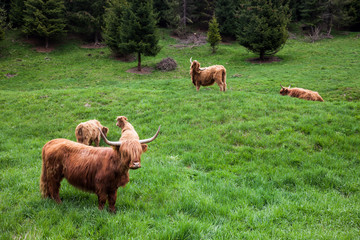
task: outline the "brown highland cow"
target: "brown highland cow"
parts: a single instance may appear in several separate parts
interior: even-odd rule
[[[296,88],[284,87],[281,85],[280,85],[281,87],[280,94],[284,96],[287,95],[289,96],[307,100],[315,101],[319,101],[323,102],[324,101],[322,97],[320,96],[318,92],[316,92],[309,90],[301,88]]]
[[[200,86],[208,86],[212,85],[216,82],[218,85],[220,89],[220,91],[226,91],[226,70],[224,66],[220,65],[215,65],[203,68],[200,68],[200,63],[195,60],[193,62],[191,57],[190,61],[191,65],[190,70],[191,79],[193,83],[196,87],[196,90],[199,91]]]
[[[90,121],[80,123],[76,128],[75,131],[77,142],[82,143],[86,145],[91,145],[93,141],[98,148],[100,141],[100,132],[102,132],[103,132],[106,137],[109,129],[106,127],[101,125],[99,121],[94,119],[95,120],[88,120]]]
[[[141,167],[140,160],[141,154],[147,150],[146,144],[154,140],[159,135],[160,127],[152,138],[143,140],[139,140],[138,135],[132,127],[130,123],[124,121],[123,132],[130,132],[126,136],[122,136],[120,141],[114,142],[109,141],[101,131],[100,133],[105,142],[112,147],[95,147],[82,144],[65,139],[55,139],[48,142],[44,145],[42,152],[42,172],[40,180],[40,189],[42,197],[49,197],[53,199],[58,203],[62,203],[59,196],[60,184],[64,177],[70,184],[80,189],[95,193],[98,197],[98,205],[99,209],[103,209],[107,199],[108,200],[110,212],[115,212],[115,204],[117,196],[117,189],[126,185],[129,181],[129,169],[136,169]]]

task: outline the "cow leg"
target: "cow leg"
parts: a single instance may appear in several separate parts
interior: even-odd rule
[[[94,142],[96,147],[99,147],[100,137],[99,137],[95,139]]]
[[[51,198],[55,200],[57,203],[61,203],[61,200],[59,196],[60,185],[60,181],[62,180],[58,181],[53,179],[52,181],[49,181],[48,186],[49,186],[49,190]]]
[[[98,199],[98,206],[99,210],[102,210],[104,208],[106,201],[107,195],[104,193],[97,193]]]
[[[111,193],[108,194],[108,198],[109,208],[112,213],[116,213],[115,205],[117,196],[117,189]]]
[[[196,85],[196,90],[199,91],[200,87],[200,85]]]

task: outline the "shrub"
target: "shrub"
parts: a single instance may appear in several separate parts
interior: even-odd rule
[[[156,67],[158,70],[165,71],[170,71],[175,70],[177,66],[177,62],[173,59],[168,57],[168,58],[163,59],[163,60],[156,65]]]

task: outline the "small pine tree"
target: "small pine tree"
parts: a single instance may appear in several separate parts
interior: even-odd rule
[[[23,18],[23,12],[25,8],[24,2],[26,1],[24,0],[11,0],[10,3],[9,19],[12,25],[12,27],[21,27],[23,24],[24,23]]]
[[[25,4],[24,19],[24,24],[23,32],[28,35],[33,35],[39,37],[45,38],[45,47],[48,48],[48,43],[50,38],[55,38],[60,36],[65,33],[65,23],[64,12],[65,8],[63,0],[26,0]]]
[[[269,56],[273,55],[281,49],[288,39],[288,32],[287,27],[290,21],[290,17],[288,4],[284,4],[286,0],[271,1],[267,0],[248,0],[243,6],[240,12],[239,17],[238,40],[240,44],[249,50],[259,55],[260,59],[264,60],[266,55]]]
[[[209,42],[212,48],[212,52],[215,53],[216,51],[217,46],[220,42],[221,40],[221,36],[219,30],[219,25],[217,21],[215,16],[213,16],[209,23],[209,27],[207,35],[207,42]]]
[[[5,33],[6,17],[6,12],[2,6],[0,4],[0,40],[3,40],[5,37]]]
[[[125,9],[129,7],[126,0],[110,0],[105,11],[104,18],[105,25],[103,29],[103,36],[106,44],[116,56],[124,56],[126,53],[122,52],[118,45],[121,42],[120,35],[122,31],[121,26],[121,22],[124,15]]]
[[[215,13],[218,22],[220,26],[220,31],[223,36],[227,36],[234,37],[236,36],[237,22],[236,13],[238,8],[240,4],[240,1],[236,0],[217,0],[216,2]]]
[[[105,10],[106,0],[67,0],[67,9],[68,23],[71,30],[78,33],[92,35],[94,39],[95,45],[98,44],[101,33],[102,28],[104,25],[104,14]]]
[[[160,51],[160,47],[158,45],[159,38],[156,27],[157,21],[156,16],[153,11],[153,5],[152,1],[132,0],[129,8],[125,8],[124,15],[121,22],[120,42],[119,41],[118,46],[121,52],[126,54],[137,53],[138,63],[138,71],[141,71],[141,54],[144,54],[146,56],[154,56]]]

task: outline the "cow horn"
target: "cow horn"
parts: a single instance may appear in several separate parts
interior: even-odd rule
[[[149,138],[150,139],[139,140],[140,144],[143,144],[148,143],[154,140],[155,140],[159,133],[161,126],[162,125],[160,125],[156,133],[153,137]]]
[[[291,86],[290,84],[288,88],[292,87]]]
[[[109,141],[103,133],[100,128],[99,128],[101,136],[105,142],[107,144],[111,146],[119,146],[121,145],[121,141],[115,142]],[[143,144],[148,143],[154,140],[158,136],[161,126],[162,125],[160,125],[156,133],[153,137],[147,139],[141,140],[139,140],[140,144]]]
[[[104,134],[101,129],[102,128],[98,128],[100,132],[101,136],[105,142],[107,144],[111,146],[120,146],[121,144],[121,142],[120,141],[116,142],[109,141]]]
[[[285,88],[281,85],[280,83],[281,88]]]
[[[192,63],[192,56],[190,59],[190,63]]]

